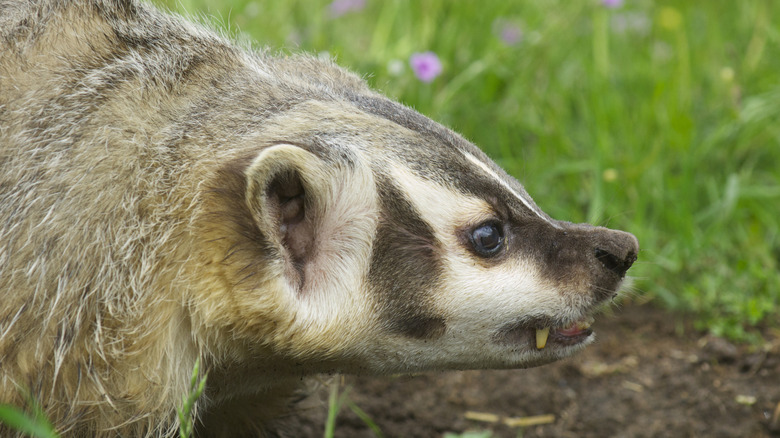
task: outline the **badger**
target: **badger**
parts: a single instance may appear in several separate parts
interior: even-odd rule
[[[0,403],[25,405],[25,392],[38,403],[58,431],[68,436],[170,436],[178,426],[177,412],[196,362],[209,377],[194,414],[201,437],[269,433],[306,376],[335,373],[383,375],[437,370],[533,368],[571,355],[592,341],[593,312],[614,297],[638,252],[638,241],[630,233],[552,219],[537,206],[522,186],[465,138],[370,89],[361,78],[329,62],[302,54],[280,55],[239,45],[217,32],[134,0],[0,0]]]

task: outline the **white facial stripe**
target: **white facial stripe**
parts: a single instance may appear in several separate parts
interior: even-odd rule
[[[476,223],[490,217],[491,209],[487,202],[474,196],[467,196],[454,191],[432,181],[422,179],[404,167],[392,166],[392,173],[394,181],[406,194],[417,210],[421,218],[433,228],[439,241],[452,244],[457,243],[453,231],[459,226],[465,225],[469,221]]]
[[[481,217],[486,219],[490,216],[491,208],[487,202],[475,196],[461,194],[432,181],[422,179],[403,167],[392,166],[393,179],[409,197],[424,221],[431,225],[439,242],[443,245],[443,254],[446,267],[444,278],[446,285],[438,295],[436,305],[443,315],[458,315],[456,320],[479,321],[483,317],[487,317],[491,324],[485,322],[484,326],[494,329],[502,322],[511,321],[519,315],[534,313],[552,315],[560,314],[565,305],[552,286],[543,281],[535,264],[528,260],[512,260],[493,266],[484,266],[474,263],[474,255],[468,253],[457,240],[455,230],[469,223],[479,223]],[[487,312],[479,315],[470,312]]]
[[[444,284],[435,296],[434,304],[438,313],[445,316],[448,330],[441,338],[423,343],[399,337],[392,337],[382,342],[373,356],[382,359],[376,366],[384,367],[391,372],[425,369],[471,369],[476,362],[479,367],[515,367],[531,364],[540,359],[540,353],[526,344],[510,346],[493,341],[501,329],[519,321],[519,317],[548,315],[573,320],[581,318],[580,306],[573,305],[550,284],[546,283],[532,262],[524,260],[509,260],[497,266],[484,266],[474,262],[473,257],[453,244],[446,249]],[[570,351],[542,352],[542,354],[557,354],[556,359],[568,356],[581,346],[571,347]],[[390,358],[398,362],[390,366]]]
[[[579,305],[572,305],[571,300],[545,279],[534,260],[515,257],[496,263],[481,264],[475,261],[475,257],[458,239],[457,230],[470,223],[478,223],[492,214],[492,208],[485,200],[471,194],[461,193],[443,185],[420,177],[407,167],[388,164],[393,182],[404,192],[423,220],[431,226],[441,247],[442,262],[441,285],[432,293],[430,304],[435,314],[444,317],[447,327],[442,337],[424,343],[401,336],[389,336],[371,347],[375,352],[362,360],[378,360],[372,366],[391,372],[405,372],[411,370],[473,368],[475,363],[482,367],[514,367],[541,362],[542,355],[556,355],[543,361],[565,357],[580,346],[565,350],[537,352],[530,343],[510,346],[493,341],[501,329],[518,322],[521,317],[556,316],[570,321],[581,317]],[[473,162],[496,179],[536,214],[540,214],[531,201],[523,198],[486,165],[473,156],[466,155]]]
[[[522,202],[527,208],[535,213],[539,217],[554,227],[560,229],[560,226],[552,222],[543,215],[536,206],[527,199],[517,192],[510,186],[497,174],[484,163],[468,152],[462,150],[462,152],[466,158],[475,164],[486,173],[492,177],[501,185]]]

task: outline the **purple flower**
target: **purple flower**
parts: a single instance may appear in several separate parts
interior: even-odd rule
[[[622,6],[623,2],[623,0],[602,0],[601,2],[604,7],[611,8],[618,8]]]
[[[519,27],[510,25],[505,25],[500,32],[500,37],[503,42],[508,45],[515,45],[520,41],[522,37],[522,33]]]
[[[412,54],[410,58],[410,64],[413,71],[419,80],[426,83],[430,82],[442,73],[442,65],[438,57],[435,53],[428,51],[429,52],[417,53]]]
[[[347,13],[362,10],[365,6],[366,3],[365,0],[335,0],[329,5],[330,17],[335,18],[347,14]]]
[[[494,32],[503,43],[509,46],[517,45],[522,39],[523,33],[520,26],[510,21],[502,19],[497,19],[493,24]]]

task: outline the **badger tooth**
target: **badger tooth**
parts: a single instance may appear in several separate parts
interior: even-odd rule
[[[545,348],[550,330],[549,326],[545,328],[536,330],[536,345],[537,349],[541,349]]]

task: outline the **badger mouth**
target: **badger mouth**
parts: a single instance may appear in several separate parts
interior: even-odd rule
[[[548,340],[552,343],[563,345],[575,345],[581,343],[591,336],[593,332],[590,327],[595,320],[591,317],[573,322],[565,327],[547,327],[535,329],[535,345],[536,349],[541,350],[547,346]]]
[[[540,350],[561,348],[581,344],[590,338],[593,333],[591,326],[595,319],[589,316],[584,318],[572,321],[554,321],[548,318],[536,318],[531,320],[525,319],[520,322],[508,325],[497,333],[497,340],[501,343],[512,345],[524,345],[533,350]]]

